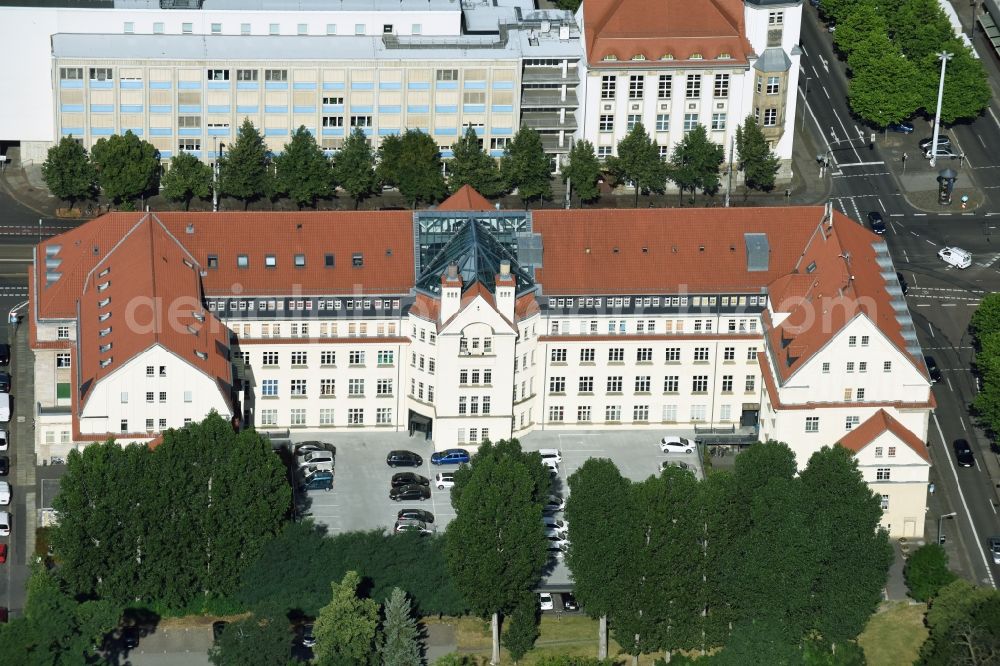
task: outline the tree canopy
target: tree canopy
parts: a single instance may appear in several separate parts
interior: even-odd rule
[[[436,143],[432,137],[418,130],[410,129],[403,134],[383,137],[379,152],[379,162],[376,173],[379,181],[384,184],[396,187],[411,206],[415,207],[420,203],[434,203],[441,200],[448,193],[442,172],[441,156]]]
[[[315,663],[319,666],[358,666],[371,663],[378,624],[378,607],[374,600],[359,598],[357,594],[360,578],[357,572],[349,571],[340,582],[331,582],[332,593],[330,602],[320,610],[314,626],[316,642],[314,649]]]
[[[494,197],[503,193],[503,186],[497,161],[486,152],[481,145],[482,141],[470,124],[466,129],[465,134],[452,145],[453,158],[447,162],[449,188],[453,193],[465,185],[469,185],[485,197]]]
[[[420,666],[422,662],[419,638],[420,633],[415,619],[412,615],[411,605],[404,591],[398,587],[393,589],[391,594],[384,604],[384,618],[381,631],[378,637],[377,650],[383,666]]]
[[[361,128],[356,127],[346,139],[342,148],[336,156],[334,163],[334,175],[336,180],[355,202],[355,210],[361,201],[373,195],[378,190],[378,180],[375,173],[375,157],[369,141]]]
[[[223,155],[218,158],[219,170],[219,188],[222,193],[243,201],[246,209],[251,201],[270,195],[273,191],[274,186],[271,168],[271,157],[262,135],[249,118],[245,118],[234,141],[228,145]]]
[[[564,182],[569,181],[569,185],[581,202],[588,202],[596,200],[600,195],[598,183],[601,172],[601,165],[595,153],[593,144],[585,140],[579,140],[573,144],[561,168],[561,175]]]
[[[544,150],[540,134],[533,129],[521,127],[506,148],[500,164],[502,180],[508,190],[517,190],[520,197],[526,206],[530,201],[551,198],[551,180],[550,161]]]
[[[724,159],[724,150],[722,146],[714,143],[708,137],[706,128],[699,123],[695,128],[685,134],[682,140],[675,146],[669,171],[670,177],[679,187],[681,200],[685,191],[691,191],[692,197],[699,188],[706,194],[713,195],[717,192],[720,184],[719,169]]]
[[[96,186],[97,174],[85,148],[71,135],[62,138],[56,145],[48,149],[47,156],[41,168],[46,185],[54,196],[69,202],[71,208],[75,201],[86,198],[92,195]]]
[[[1000,593],[993,589],[975,587],[961,578],[940,589],[927,613],[925,621],[930,635],[921,648],[919,664],[923,666],[936,666],[940,664],[993,664],[1000,660]]]
[[[744,174],[745,193],[750,189],[767,192],[774,188],[777,173],[780,166],[780,159],[770,148],[761,128],[753,115],[748,115],[743,124],[737,127],[735,139],[735,145],[739,160],[739,168]]]
[[[115,135],[99,139],[93,147],[91,156],[102,192],[116,204],[131,208],[135,198],[158,190],[160,167],[160,154],[152,144],[141,139],[130,131],[126,131],[124,135]]]
[[[223,631],[217,643],[209,649],[209,658],[214,666],[269,666],[289,664],[291,660],[291,647],[292,643],[289,625],[286,618],[262,618],[252,615],[245,618],[229,623]]]
[[[174,201],[184,201],[186,211],[189,207],[191,201],[194,197],[207,198],[212,194],[212,168],[193,155],[182,151],[172,157],[168,168],[162,177],[163,195],[167,198]]]
[[[304,126],[300,126],[293,134],[289,143],[285,144],[283,152],[275,158],[275,188],[276,192],[289,196],[300,209],[305,206],[314,207],[318,199],[330,196],[334,190],[333,169],[331,162],[317,143],[314,136]]]
[[[914,551],[907,559],[904,569],[904,575],[910,596],[919,601],[926,602],[936,595],[940,589],[955,580],[957,576],[948,569],[948,557],[946,551],[938,544],[925,544]]]
[[[635,188],[635,205],[637,206],[640,192],[653,192],[662,194],[665,190],[668,173],[667,165],[661,157],[656,142],[649,137],[642,123],[636,123],[617,145],[617,155],[607,158],[606,163],[608,169],[620,183],[632,183]]]
[[[851,109],[861,117],[882,128],[891,123],[897,123],[911,117],[922,105],[921,95],[922,75],[913,61],[906,57],[897,46],[883,34],[875,33],[867,37],[866,41],[855,48],[848,59],[853,75],[849,83],[849,102]]]

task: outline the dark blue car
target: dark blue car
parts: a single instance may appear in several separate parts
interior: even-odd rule
[[[903,122],[899,123],[892,123],[887,126],[887,131],[906,134],[910,134],[914,132],[914,127],[911,123],[907,122]]]
[[[429,461],[435,465],[457,465],[470,462],[470,455],[467,450],[455,448],[433,453]]]

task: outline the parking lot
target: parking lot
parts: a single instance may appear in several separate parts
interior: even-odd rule
[[[330,491],[316,490],[303,493],[306,514],[334,535],[344,532],[377,529],[392,529],[400,508],[420,508],[434,513],[434,527],[440,534],[455,515],[448,490],[437,490],[433,479],[438,472],[454,470],[454,466],[432,466],[429,461],[434,445],[420,434],[410,437],[405,433],[359,433],[353,434],[292,433],[291,444],[317,439],[334,444],[337,449],[334,486]],[[671,435],[693,438],[691,431],[660,431],[611,430],[586,432],[538,431],[520,439],[524,450],[555,448],[561,451],[562,459],[553,489],[565,497],[569,494],[565,480],[591,457],[612,459],[625,477],[639,482],[659,472],[661,462],[666,460],[683,462],[690,466],[698,478],[704,477],[698,452],[663,454],[657,444],[661,437]],[[393,501],[389,499],[390,479],[398,471],[412,471],[431,479],[431,497],[424,501]],[[386,465],[386,455],[393,449],[406,449],[419,454],[424,460],[421,468],[391,468]],[[572,586],[568,569],[560,559],[546,572],[542,587],[553,590],[568,589]]]

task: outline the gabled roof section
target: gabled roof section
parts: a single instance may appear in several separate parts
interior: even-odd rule
[[[930,463],[930,459],[926,444],[913,433],[890,415],[884,409],[880,409],[863,423],[855,427],[840,439],[839,444],[855,453],[859,452],[883,433],[890,432],[902,442],[915,451],[921,458]]]
[[[659,64],[677,65],[677,61],[726,61],[747,62],[752,49],[745,35],[742,0],[700,0],[694,5],[688,0],[584,0],[583,9],[587,60],[590,66],[615,65],[620,68],[622,61],[646,61],[632,64],[647,66]],[[612,57],[616,62],[605,62]]]
[[[478,212],[494,210],[494,206],[484,197],[477,191],[469,185],[464,185],[444,201],[437,206],[436,210],[445,211],[474,211]]]
[[[856,317],[865,316],[926,376],[914,327],[897,282],[889,253],[883,240],[854,221],[832,210],[828,217],[815,227],[793,270],[769,284],[770,310],[787,316],[778,319],[765,310],[764,324],[779,381],[783,383]]]
[[[168,230],[152,215],[146,214],[116,245],[99,260],[86,277],[79,299],[79,363],[83,402],[87,399],[87,388],[121,368],[132,358],[156,345],[163,347],[216,381],[228,400],[231,375],[228,353],[228,335],[226,327],[202,307],[199,279],[199,267]]]
[[[484,223],[474,219],[466,219],[448,242],[423,270],[417,281],[417,288],[432,295],[440,295],[441,277],[446,274],[450,265],[456,265],[465,291],[479,283],[490,292],[495,292],[495,277],[501,273],[501,261],[510,262],[510,270],[516,281],[518,295],[534,289],[535,281],[528,271],[518,265],[516,257],[499,242]]]

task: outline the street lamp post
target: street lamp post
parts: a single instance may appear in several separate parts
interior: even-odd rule
[[[936,165],[936,159],[938,151],[938,139],[940,127],[940,119],[946,68],[947,63],[953,56],[953,54],[943,51],[936,55],[941,61],[941,69],[933,132],[931,150],[930,165],[933,169]]]
[[[812,77],[806,76],[805,79],[805,85],[803,103],[802,114],[800,124],[800,132],[804,131],[804,125],[805,121],[806,109],[805,105],[807,101],[807,97],[809,90],[809,85]]]
[[[957,514],[955,511],[950,513],[941,515],[938,520],[938,536],[937,543],[940,545],[942,542],[942,523],[944,519],[950,518],[954,518]]]

